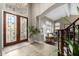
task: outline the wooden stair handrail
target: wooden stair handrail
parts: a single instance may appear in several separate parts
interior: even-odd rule
[[[58,31],[65,30],[69,28],[71,26],[76,22],[79,20],[79,18],[77,18],[74,22],[70,24],[67,28],[58,30]]]
[[[79,19],[78,17],[77,19],[66,28],[64,29],[67,29],[74,24],[75,24],[75,21],[76,23]]]

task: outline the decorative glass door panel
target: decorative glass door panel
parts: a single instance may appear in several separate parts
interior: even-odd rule
[[[20,18],[20,40],[28,39],[27,38],[27,18],[21,17]]]
[[[6,14],[6,43],[8,43],[16,41],[16,16],[11,14]]]
[[[3,33],[4,39],[4,46],[12,45],[13,44],[25,41],[29,40],[28,39],[28,28],[27,30],[28,26],[28,18],[26,17],[22,17],[24,16],[17,15],[4,11],[4,15],[3,13],[4,17],[3,19],[4,19],[3,23],[4,21],[3,26],[4,30],[3,28],[4,32],[3,30],[4,35]]]

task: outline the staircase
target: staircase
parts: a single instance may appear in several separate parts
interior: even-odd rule
[[[59,29],[57,33],[58,39],[58,55],[61,56],[66,56],[64,55],[68,56],[72,56],[75,55],[74,52],[75,49],[74,48],[70,48],[72,47],[66,42],[67,40],[72,42],[74,44],[79,44],[79,18],[77,18],[72,24],[71,22],[71,26],[70,24],[67,28],[60,30]],[[71,53],[72,52],[74,53]]]

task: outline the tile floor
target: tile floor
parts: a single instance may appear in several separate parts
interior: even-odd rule
[[[31,44],[27,42],[22,42],[24,43],[21,43],[14,45],[6,47],[3,49],[3,56],[57,56],[57,47],[55,46],[44,43],[45,42]]]

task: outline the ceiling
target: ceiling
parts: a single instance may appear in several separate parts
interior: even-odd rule
[[[74,8],[78,6],[75,4],[70,4],[72,5],[66,4],[64,4],[64,5],[57,8],[47,13],[45,16],[53,20],[54,21],[60,19],[61,17],[68,16],[72,14],[77,14],[76,10],[77,12],[77,10],[78,9]],[[73,7],[68,7],[71,6]],[[73,11],[75,12],[72,12]]]

